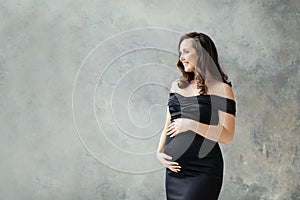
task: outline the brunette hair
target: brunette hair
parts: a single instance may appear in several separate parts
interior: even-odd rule
[[[177,66],[183,75],[179,78],[178,87],[182,89],[188,86],[191,80],[196,79],[197,81],[197,88],[200,89],[200,94],[207,94],[207,87],[205,83],[206,78],[205,75],[207,69],[213,77],[217,80],[224,82],[231,86],[231,82],[228,82],[228,77],[223,71],[218,61],[218,57],[217,50],[214,43],[210,37],[205,34],[196,32],[192,32],[186,34],[181,37],[178,46],[178,50],[179,56]],[[192,72],[185,72],[183,64],[180,60],[180,46],[183,40],[189,38],[193,38],[193,47],[196,51],[198,57],[196,69],[198,76],[194,78],[195,74]]]

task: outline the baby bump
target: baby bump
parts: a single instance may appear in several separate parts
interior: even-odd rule
[[[187,131],[179,134],[172,138],[168,135],[166,136],[166,140],[165,144],[164,153],[171,156],[172,157],[172,161],[174,161],[181,157],[191,153],[191,150],[197,151],[197,149],[195,149],[195,146],[194,142],[197,135],[195,132],[191,131]],[[196,147],[197,148],[199,149],[199,147]]]

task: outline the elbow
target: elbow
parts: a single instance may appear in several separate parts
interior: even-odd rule
[[[232,140],[233,139],[227,139],[222,142],[222,143],[227,145],[231,144]]]
[[[225,132],[225,136],[221,142],[222,143],[227,145],[232,143],[234,133],[232,132]]]

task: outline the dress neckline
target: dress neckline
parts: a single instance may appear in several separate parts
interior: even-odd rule
[[[179,93],[175,92],[170,92],[170,94],[177,94],[185,98],[199,97],[204,96],[205,97],[214,96],[220,98],[226,99],[231,101],[235,101],[235,100],[221,96],[213,94],[201,94],[193,96],[185,96]]]

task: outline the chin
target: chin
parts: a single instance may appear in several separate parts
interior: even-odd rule
[[[189,67],[185,67],[184,70],[186,72],[192,72],[193,70]]]

